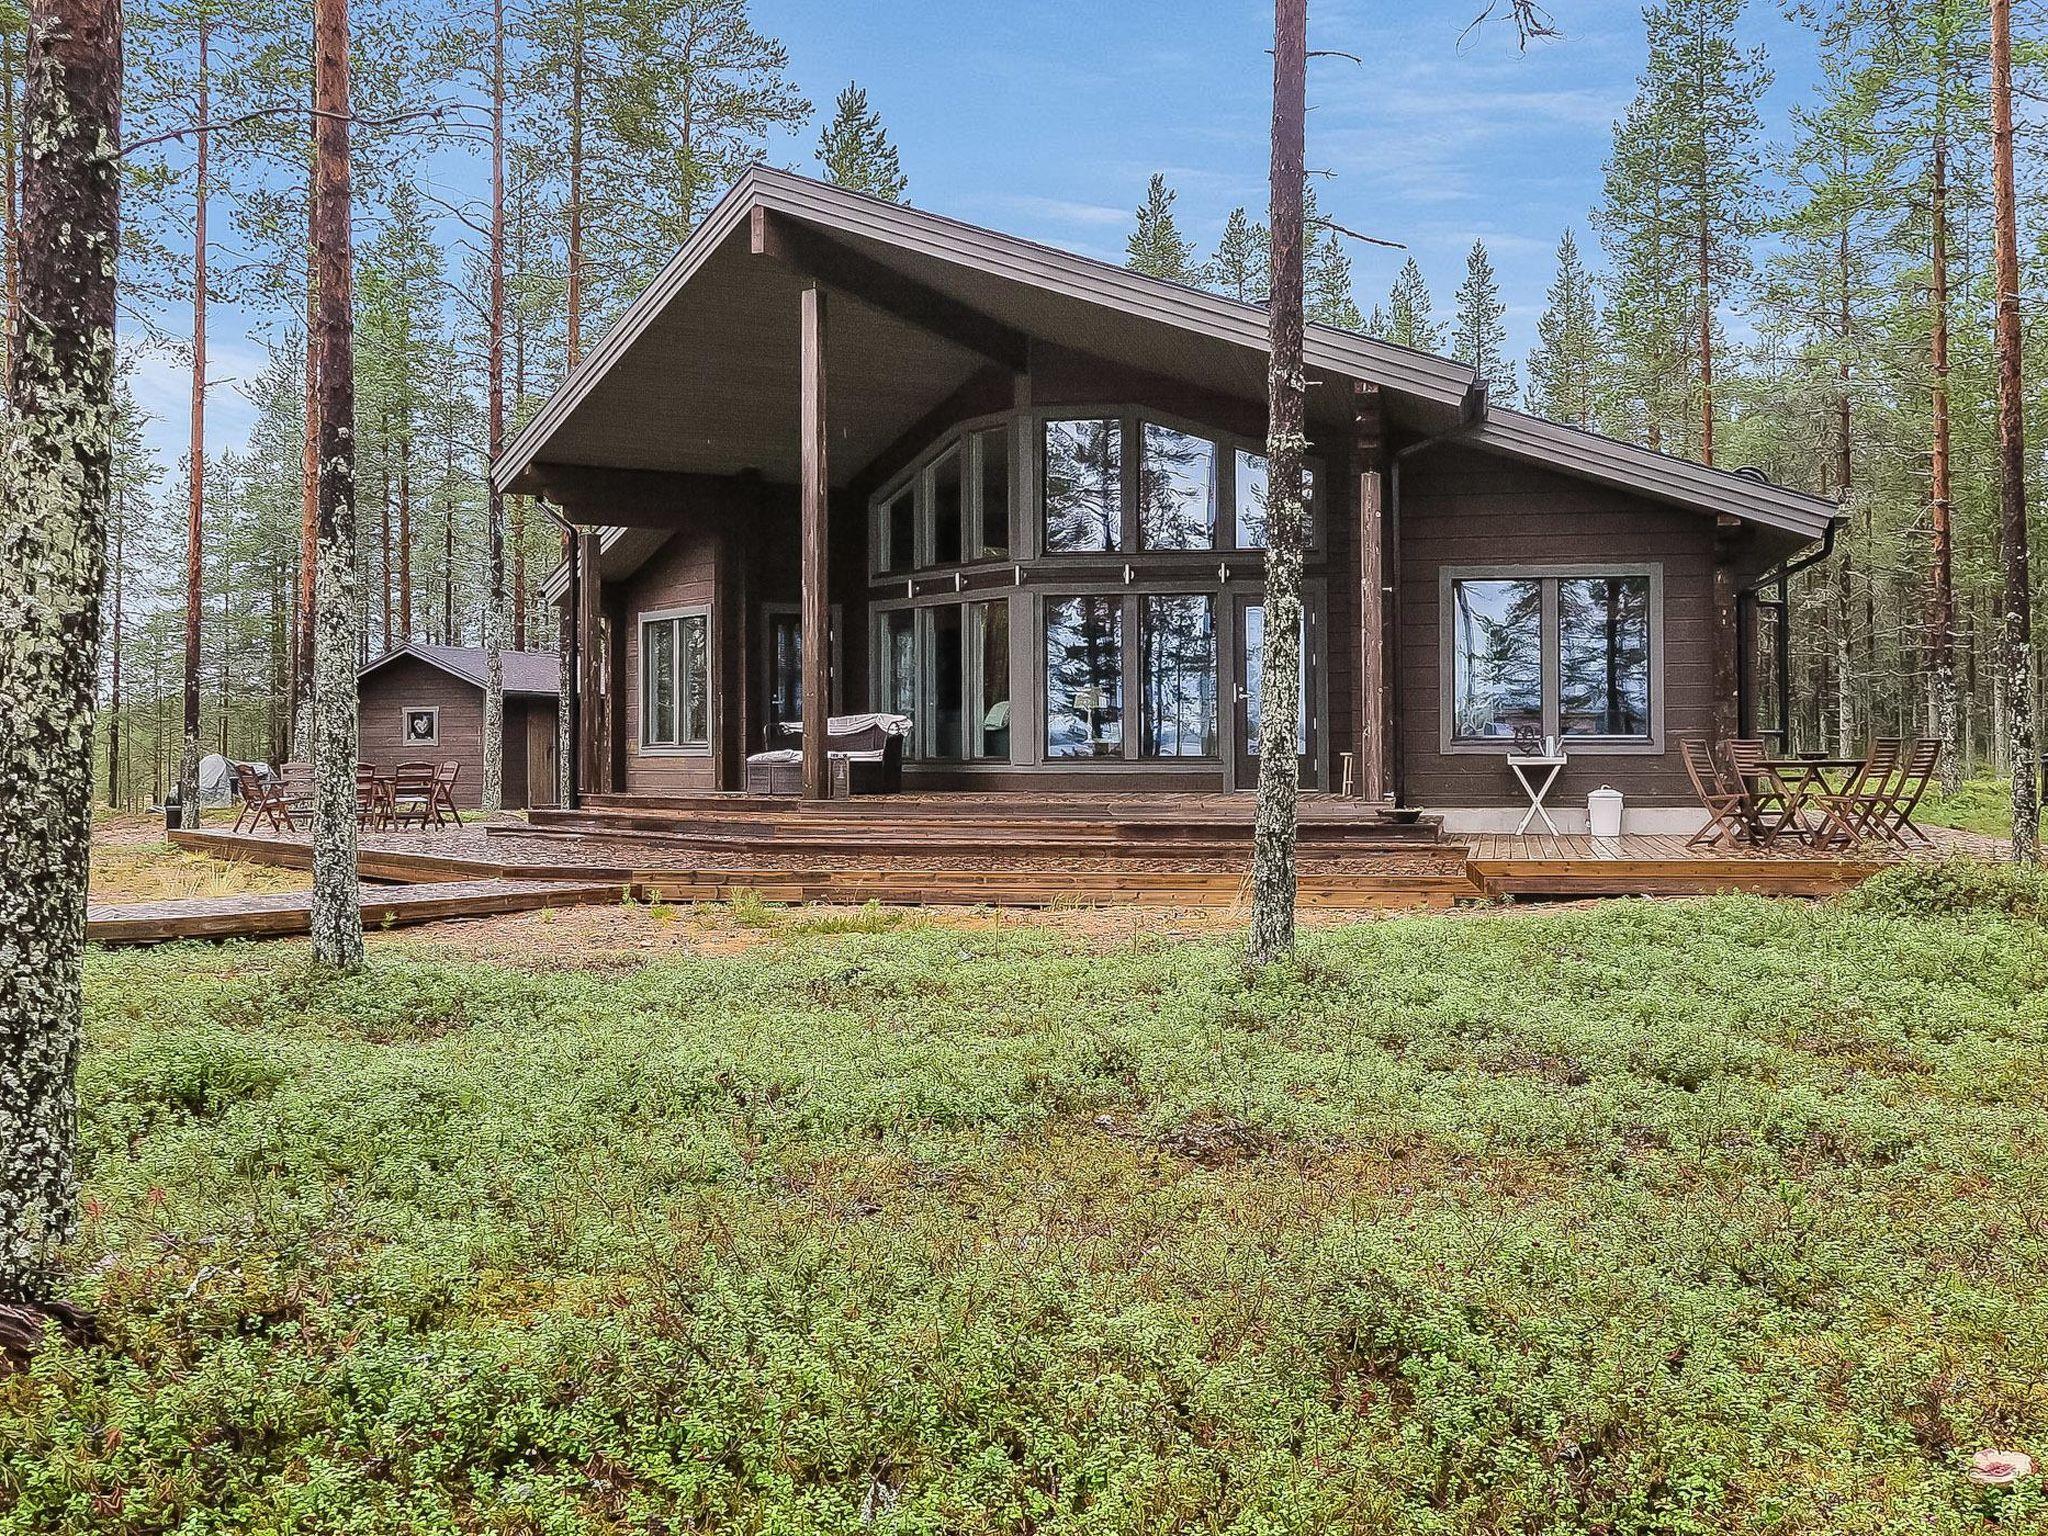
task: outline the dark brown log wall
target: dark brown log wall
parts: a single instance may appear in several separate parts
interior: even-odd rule
[[[1583,809],[1586,793],[1606,783],[1621,791],[1632,806],[1689,806],[1696,803],[1676,748],[1681,737],[1715,735],[1713,573],[1716,527],[1712,516],[1672,508],[1476,450],[1448,445],[1420,453],[1403,468],[1398,683],[1402,696],[1407,798],[1426,808],[1524,804],[1500,753],[1472,755],[1441,753],[1439,573],[1441,567],[1637,563],[1662,565],[1664,750],[1660,755],[1583,755],[1565,770],[1547,803]]]

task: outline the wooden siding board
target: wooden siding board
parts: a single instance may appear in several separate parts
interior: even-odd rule
[[[1411,459],[1403,478],[1399,681],[1407,720],[1403,749],[1408,802],[1429,808],[1525,805],[1501,755],[1444,754],[1440,748],[1439,569],[1444,566],[1657,563],[1663,570],[1664,614],[1662,650],[1664,749],[1660,754],[1582,754],[1564,770],[1549,799],[1551,806],[1579,805],[1593,788],[1611,784],[1634,806],[1691,806],[1695,801],[1676,747],[1683,736],[1711,736],[1715,727],[1712,645],[1714,518],[1613,491],[1467,447],[1446,445]]]

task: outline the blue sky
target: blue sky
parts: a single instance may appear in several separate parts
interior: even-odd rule
[[[812,171],[818,130],[840,87],[859,81],[898,144],[914,204],[1109,260],[1118,260],[1151,172],[1169,176],[1183,230],[1206,256],[1231,208],[1243,204],[1259,218],[1265,200],[1271,4],[1256,0],[754,0],[757,26],[788,44],[792,76],[818,108],[810,127],[770,144],[773,161]],[[1513,357],[1531,345],[1561,230],[1574,227],[1589,261],[1599,257],[1586,215],[1598,199],[1613,122],[1627,104],[1646,49],[1639,6],[1614,0],[1551,0],[1561,36],[1519,52],[1505,23],[1464,35],[1480,0],[1311,0],[1311,46],[1358,53],[1363,65],[1335,58],[1311,63],[1308,157],[1325,211],[1350,227],[1406,244],[1422,266],[1441,314],[1448,311],[1474,237],[1486,241],[1502,286]],[[252,414],[232,383],[262,366],[261,336],[274,318],[217,311],[209,451],[238,444]],[[1812,40],[1769,0],[1752,1],[1743,34],[1767,46],[1777,78],[1764,110],[1773,134],[1813,83]],[[183,453],[186,380],[174,359],[145,359],[136,384],[166,466]],[[1401,253],[1353,246],[1359,306],[1368,312],[1392,281]]]

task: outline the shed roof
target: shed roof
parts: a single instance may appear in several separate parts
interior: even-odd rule
[[[841,484],[988,362],[985,345],[1039,339],[1252,398],[1263,396],[1267,345],[1266,309],[762,165],[745,171],[672,259],[492,467],[500,488],[545,491],[548,465],[731,474],[750,469],[782,483],[798,477],[798,291],[813,278],[796,263],[757,255],[766,222],[791,231],[801,250],[862,279],[855,287],[922,300],[927,314],[907,319],[904,304],[856,303],[834,308],[827,350],[834,483]],[[1837,515],[1832,501],[1485,404],[1484,390],[1466,365],[1332,327],[1309,324],[1304,342],[1312,414],[1349,411],[1348,380],[1380,384],[1395,423],[1416,432],[1467,427],[1473,445],[1702,511],[1735,516],[1811,540]]]
[[[487,655],[483,647],[460,647],[415,643],[402,646],[370,662],[359,673],[359,681],[402,658],[411,657],[482,690],[487,684]],[[508,695],[559,697],[561,659],[558,652],[501,650],[504,690]]]

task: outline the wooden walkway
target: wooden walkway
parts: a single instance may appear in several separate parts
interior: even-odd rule
[[[88,907],[87,939],[107,945],[143,945],[175,940],[274,937],[306,934],[311,924],[311,892],[286,892]],[[620,900],[619,885],[588,880],[570,881],[493,878],[364,889],[360,904],[363,926],[369,929]]]

